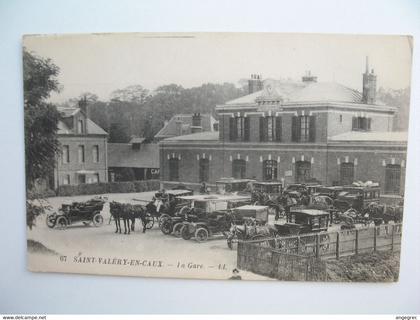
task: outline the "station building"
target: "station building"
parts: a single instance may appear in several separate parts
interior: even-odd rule
[[[197,188],[203,180],[211,186],[222,177],[251,178],[259,180],[279,180],[286,184],[292,183],[317,182],[327,185],[338,185],[349,184],[356,180],[378,182],[385,197],[398,198],[404,191],[407,132],[393,132],[393,121],[397,108],[393,106],[387,106],[376,99],[376,85],[377,75],[370,69],[366,61],[366,70],[362,78],[363,88],[361,92],[334,82],[330,83],[318,82],[317,77],[307,73],[300,82],[268,80],[263,81],[259,75],[252,75],[249,81],[249,94],[216,107],[219,124],[219,132],[202,132],[168,138],[160,141],[160,177],[163,185],[169,187],[181,183]]]

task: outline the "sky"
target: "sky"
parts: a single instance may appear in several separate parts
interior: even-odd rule
[[[229,82],[237,84],[240,79],[249,78],[251,74],[260,74],[264,78],[300,80],[308,69],[321,82],[334,81],[361,91],[366,56],[369,56],[369,66],[377,75],[377,87],[400,89],[409,86],[411,77],[412,39],[408,36],[291,34],[271,33],[184,33],[177,34],[138,33],[121,33],[117,34],[47,35],[24,36],[23,46],[41,56],[50,58],[60,69],[59,81],[62,87],[61,92],[52,94],[51,102],[62,102],[86,92],[96,93],[101,100],[107,100],[112,91],[132,85],[141,85],[151,91],[161,85],[176,83],[186,88],[198,86],[204,83],[218,83]]]

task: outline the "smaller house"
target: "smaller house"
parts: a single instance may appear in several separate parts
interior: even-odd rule
[[[138,180],[159,179],[159,147],[157,143],[146,143],[145,138],[133,137],[129,143],[108,143],[109,178],[109,181],[123,181]]]
[[[57,134],[61,150],[60,154],[57,158],[54,173],[54,187],[57,188],[62,185],[76,185],[86,183],[90,183],[107,182],[107,133],[89,118],[88,113],[87,104],[81,101],[79,107],[57,108],[63,117],[58,124],[58,130]]]
[[[173,116],[170,120],[166,122],[164,126],[155,136],[155,140],[160,141],[164,139],[179,136],[197,133],[202,132],[211,132],[218,131],[218,121],[210,114],[205,114],[196,113],[192,114],[178,114]]]

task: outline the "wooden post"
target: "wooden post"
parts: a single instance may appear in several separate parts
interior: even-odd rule
[[[392,225],[391,240],[391,252],[395,251],[394,250],[394,233],[395,225]]]
[[[318,233],[316,236],[316,258],[319,258],[320,254],[320,236]]]
[[[336,259],[338,260],[340,257],[340,234],[341,233],[337,232],[336,237]]]
[[[377,228],[375,225],[374,229],[374,233],[373,246],[374,252],[376,252],[377,248]]]
[[[359,230],[356,229],[355,234],[355,255],[358,255],[359,247]]]

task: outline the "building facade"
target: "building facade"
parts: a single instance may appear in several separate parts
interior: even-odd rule
[[[216,108],[219,119],[219,132],[207,132],[174,137],[160,141],[160,152],[161,179],[163,184],[168,186],[182,182],[192,186],[197,186],[203,181],[213,184],[222,177],[253,178],[260,180],[280,180],[286,184],[298,182],[317,182],[327,185],[348,184],[358,180],[365,181],[369,180],[380,183],[382,194],[397,197],[403,193],[405,168],[407,133],[393,131],[393,119],[396,111],[395,107],[385,105],[376,99],[376,74],[367,67],[363,77],[363,93],[336,83],[322,83],[309,73],[305,75],[300,83],[269,80],[262,81],[260,76],[254,75],[249,84],[250,94],[228,102]]]
[[[57,158],[54,173],[54,185],[55,189],[62,185],[76,185],[84,183],[108,182],[107,172],[108,162],[107,139],[108,134],[91,120],[89,119],[85,104],[81,103],[79,108],[58,108],[62,115],[62,119],[58,125],[58,138],[60,145],[60,154]]]

